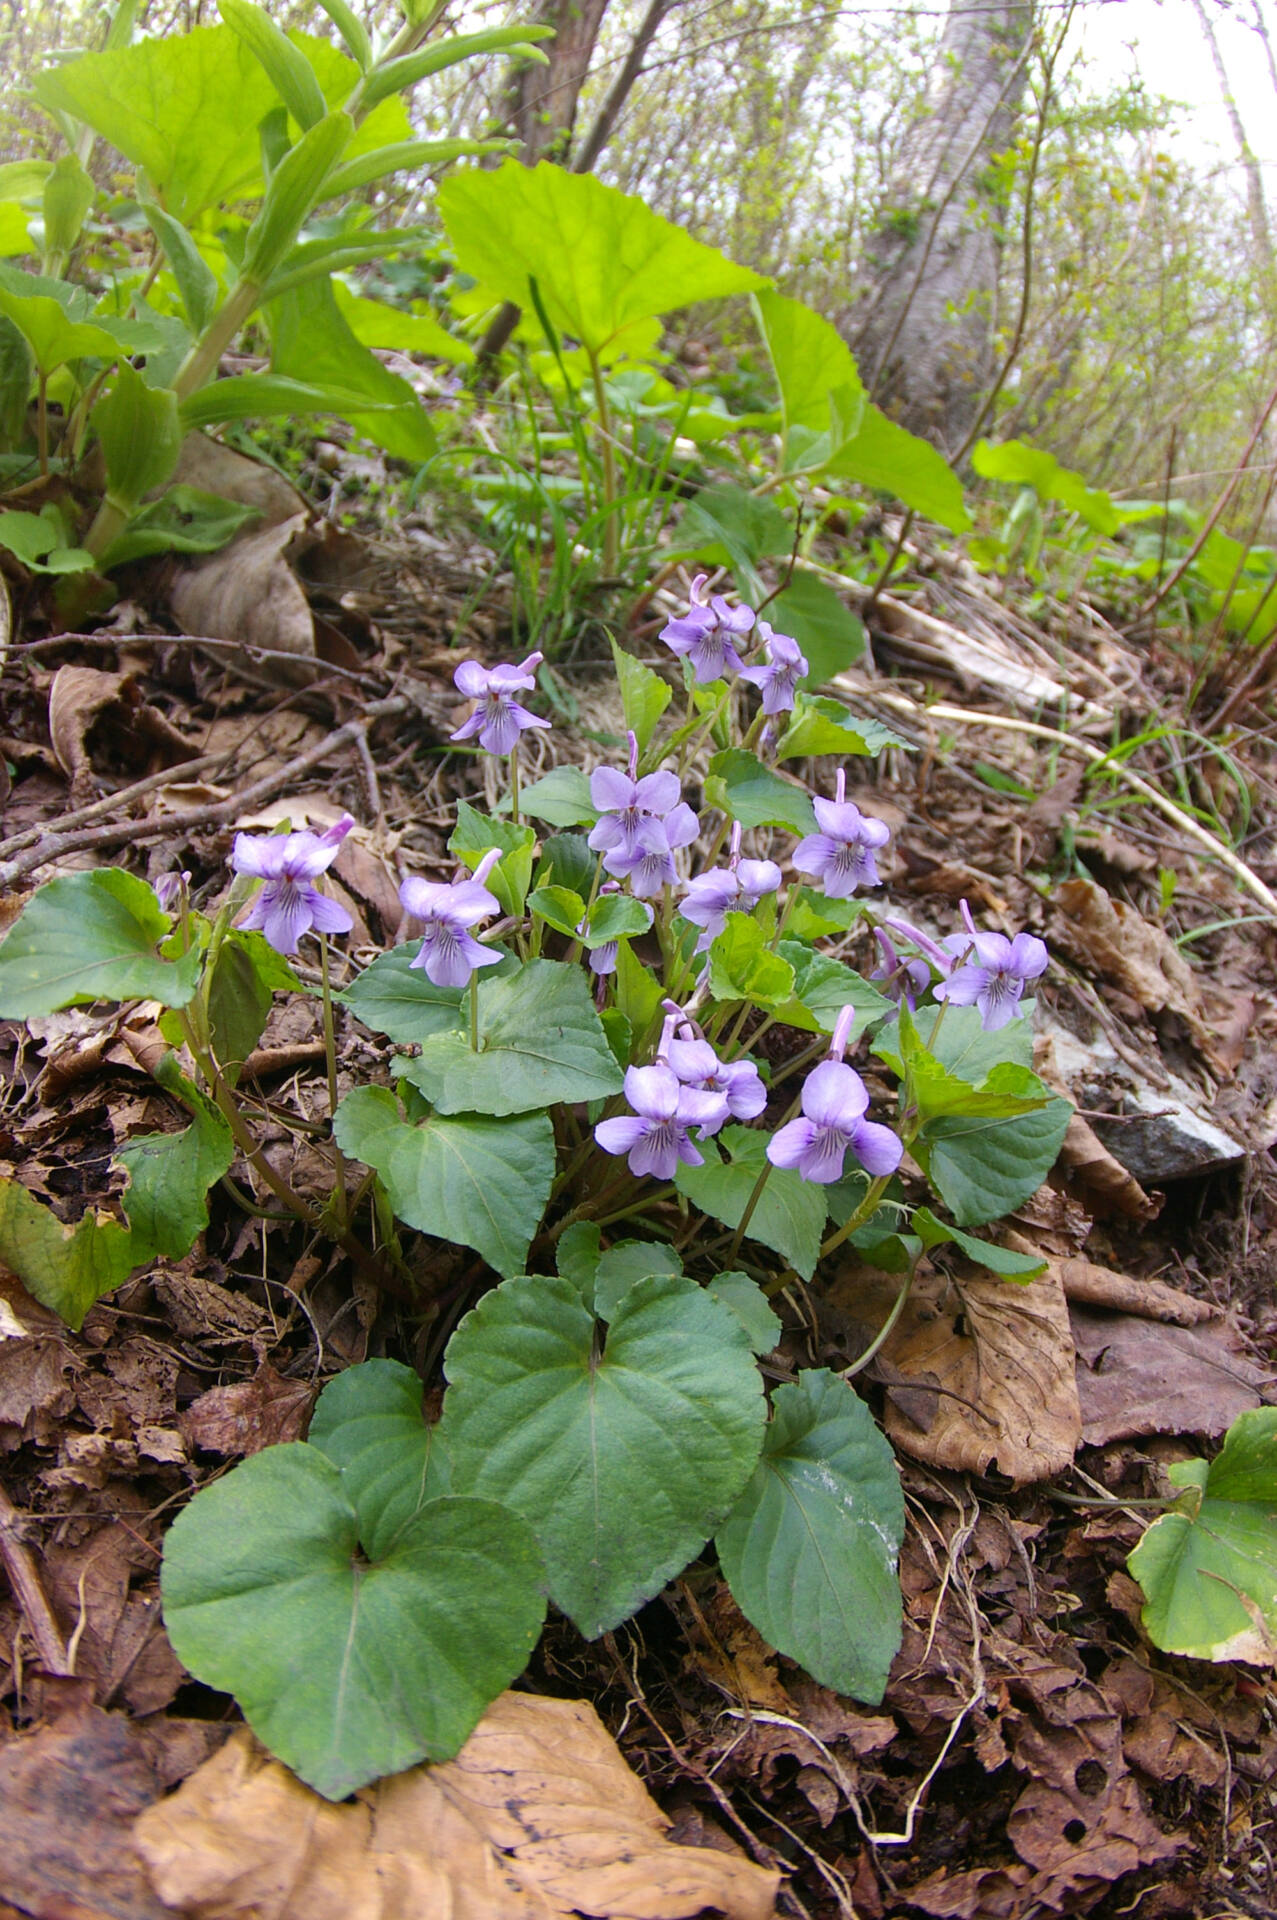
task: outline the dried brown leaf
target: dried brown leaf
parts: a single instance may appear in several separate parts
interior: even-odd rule
[[[1082,1433],[1068,1313],[1058,1272],[1049,1270],[1024,1287],[974,1273],[954,1281],[940,1274],[919,1279],[882,1357],[894,1371],[888,1397],[887,1430],[895,1445],[932,1465],[984,1474],[993,1465],[1018,1485],[1051,1477],[1070,1464]]]
[[[134,1831],[156,1887],[171,1908],[208,1920],[415,1920],[437,1915],[453,1920],[555,1920],[575,1912],[607,1920],[679,1920],[716,1907],[732,1920],[770,1920],[779,1876],[723,1852],[675,1846],[665,1838],[669,1823],[625,1763],[590,1705],[508,1692],[493,1704],[455,1762],[407,1771],[382,1782],[353,1805],[331,1806],[240,1734],[192,1776],[172,1799],[145,1812]]]
[[[178,571],[170,589],[171,609],[183,633],[236,642],[273,652],[312,658],[314,654],[313,624],[307,599],[289,564],[287,550],[305,526],[305,516],[300,514],[278,525],[239,535],[228,547]],[[287,669],[286,663],[272,662],[272,667]]]
[[[1059,1270],[1066,1297],[1070,1302],[1127,1313],[1145,1319],[1183,1326],[1194,1326],[1219,1317],[1219,1309],[1160,1281],[1134,1278],[1081,1257],[1059,1262]]]
[[[248,1456],[267,1446],[300,1439],[315,1394],[309,1382],[284,1378],[265,1360],[250,1380],[213,1388],[196,1398],[180,1417],[181,1431],[190,1445],[228,1457]]]
[[[1260,1387],[1265,1377],[1246,1358],[1235,1330],[1223,1320],[1186,1328],[1075,1305],[1070,1315],[1077,1352],[1077,1382],[1086,1445],[1104,1445],[1115,1440],[1157,1434],[1223,1435],[1240,1412],[1261,1404]]]
[[[1094,881],[1076,877],[1057,886],[1051,899],[1057,914],[1057,939],[1070,955],[1118,985],[1148,1011],[1170,1010],[1182,1016],[1199,1045],[1208,1043],[1196,978],[1165,930],[1144,919],[1132,906],[1111,896]]]
[[[12,1739],[0,1747],[0,1895],[34,1920],[172,1920],[153,1891],[132,1840],[131,1821],[155,1797],[156,1783],[143,1746],[124,1717],[88,1708],[30,1736]]]

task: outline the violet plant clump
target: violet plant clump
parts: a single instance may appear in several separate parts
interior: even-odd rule
[[[438,1478],[414,1440],[421,1382],[388,1359],[348,1369],[324,1389],[308,1443],[260,1454],[197,1495],[174,1529],[164,1577],[169,1634],[191,1672],[242,1697],[262,1738],[319,1789],[339,1797],[386,1765],[457,1750],[486,1700],[519,1673],[548,1596],[589,1635],[610,1631],[713,1541],[736,1599],[763,1636],[828,1686],[876,1701],[900,1637],[900,1609],[884,1605],[904,1515],[889,1448],[850,1383],[895,1324],[922,1254],[951,1236],[1006,1277],[1028,1277],[1036,1263],[978,1236],[1033,1193],[1052,1166],[1070,1109],[1032,1074],[1027,992],[1049,963],[1036,935],[979,929],[964,903],[961,929],[935,936],[879,909],[875,890],[891,884],[889,827],[849,794],[850,753],[807,785],[758,756],[767,731],[828,717],[805,689],[802,650],[697,576],[689,609],[662,632],[688,695],[688,716],[653,734],[660,676],[634,660],[621,680],[629,747],[624,764],[557,770],[520,792],[519,762],[539,660],[458,668],[458,687],[479,704],[453,737],[508,761],[509,799],[490,814],[460,806],[446,864],[401,878],[402,942],[370,958],[329,948],[353,916],[324,890],[324,876],[357,825],[348,814],[324,833],[238,834],[230,853],[234,884],[210,915],[193,908],[184,877],[158,895],[124,871],[71,874],[39,891],[0,946],[0,1016],[31,1018],[81,992],[159,1000],[172,1051],[156,1074],[190,1121],[147,1154],[185,1156],[259,1210],[335,1240],[368,1286],[401,1294],[413,1312],[438,1312],[460,1246],[472,1304],[447,1343]],[[360,1677],[340,1708],[322,1677],[302,1710],[287,1680],[250,1672],[240,1636],[209,1630],[209,1579],[233,1622],[252,1553],[254,1591],[279,1590],[277,1675],[292,1656],[286,1596],[300,1573],[285,1551],[298,1501],[332,1502],[340,1485],[370,1568],[429,1564],[434,1539],[454,1541],[452,1604],[473,1624],[466,1691],[429,1639],[393,1648],[393,1685],[371,1616],[344,1599],[311,1625],[315,1674],[334,1672],[352,1635]],[[281,1118],[238,1080],[277,993],[317,993],[331,1116],[298,1130],[330,1153],[332,1198],[299,1192],[265,1138]],[[776,1344],[796,1285],[817,1289],[845,1242],[901,1279],[894,1315],[840,1373],[803,1366],[770,1395],[754,1358]],[[190,1210],[136,1209],[88,1224],[102,1292],[155,1259],[191,1244]],[[33,1263],[20,1227],[39,1201],[0,1187],[0,1255],[73,1324],[87,1307],[81,1267]],[[769,1432],[809,1432],[832,1494],[818,1554],[782,1454],[760,1468]],[[406,1436],[375,1485],[350,1470],[368,1421]],[[85,947],[84,981],[33,989],[39,958],[75,941]],[[840,1461],[863,1448],[878,1462],[870,1527]],[[337,1711],[372,1729],[361,1761],[333,1760]],[[448,1730],[429,1746],[419,1733],[426,1707]],[[380,1070],[353,1084],[351,1063],[379,1052]],[[342,1022],[365,1030],[359,1055],[343,1045]],[[776,1605],[779,1590],[805,1595],[801,1610]]]

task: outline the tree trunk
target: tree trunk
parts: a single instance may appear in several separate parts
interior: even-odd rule
[[[990,0],[976,7],[967,0],[951,0],[924,114],[905,132],[894,173],[893,187],[862,260],[867,296],[852,317],[853,341],[872,397],[903,424],[951,452],[961,444],[993,376],[993,308],[999,249],[999,200],[995,162],[1011,141],[1023,91],[1026,65],[1033,34],[1033,6],[1021,0]]]
[[[529,64],[521,67],[513,75],[507,97],[508,115],[512,130],[522,143],[521,157],[528,166],[543,158],[565,160],[570,145],[580,93],[586,77],[608,0],[545,0],[537,15],[538,23],[554,27],[554,39],[544,44],[550,65]]]

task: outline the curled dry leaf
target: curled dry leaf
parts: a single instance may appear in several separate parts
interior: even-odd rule
[[[1137,911],[1090,880],[1075,877],[1056,888],[1051,899],[1057,913],[1056,939],[1068,954],[1119,986],[1151,1013],[1165,1009],[1181,1015],[1198,1045],[1209,1050],[1209,1037],[1203,1022],[1200,995],[1195,975],[1165,931],[1144,919]]]
[[[1190,1328],[1219,1317],[1219,1309],[1208,1302],[1190,1296],[1160,1281],[1134,1278],[1080,1257],[1061,1261],[1059,1270],[1066,1297],[1072,1303],[1104,1308],[1151,1320]]]
[[[300,514],[278,525],[241,534],[229,546],[181,570],[174,578],[170,593],[171,610],[183,632],[196,638],[201,635],[307,659],[315,654],[313,623],[307,599],[286,557],[295,539],[303,534],[307,516]],[[271,661],[272,677],[291,675],[286,662]]]
[[[159,711],[141,698],[135,675],[100,671],[93,668],[69,665],[58,668],[49,691],[49,729],[54,755],[70,782],[70,802],[73,808],[93,799],[96,785],[89,737],[102,738],[112,755],[132,773],[175,764],[195,758],[198,750]]]
[[[887,1430],[892,1441],[908,1453],[934,1466],[982,1474],[994,1466],[1018,1485],[1051,1477],[1070,1465],[1081,1435],[1072,1338],[1060,1275],[1049,1266],[1044,1274],[1023,1287],[971,1272],[960,1280],[937,1274],[920,1276],[882,1357],[894,1371],[888,1397]],[[846,1300],[847,1309],[866,1314],[864,1295]]]
[[[168,1801],[150,1809],[135,1823],[135,1838],[156,1888],[171,1909],[206,1920],[415,1920],[446,1914],[449,1920],[555,1920],[578,1913],[610,1920],[678,1920],[717,1908],[730,1920],[771,1920],[779,1876],[726,1853],[672,1845],[665,1836],[669,1823],[626,1764],[590,1705],[507,1692],[494,1703],[454,1762],[415,1768],[383,1781],[352,1804],[330,1805],[239,1733]]]

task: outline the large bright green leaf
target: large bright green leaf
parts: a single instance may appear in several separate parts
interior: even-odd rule
[[[150,886],[121,869],[107,868],[63,876],[44,884],[29,902],[0,946],[0,1017],[18,1019],[45,1014],[77,1002],[144,998],[177,1008],[186,1005],[194,992],[201,957],[194,950],[176,962],[161,958],[156,949],[170,931],[170,917],[161,910]]]
[[[343,1151],[363,1161],[380,1175],[395,1214],[411,1228],[473,1248],[504,1277],[520,1272],[548,1201],[555,1168],[554,1132],[547,1114],[530,1114],[501,1119],[471,1114],[452,1116],[433,1114],[423,1121],[407,1121],[393,1093],[382,1087],[362,1087],[346,1095],[338,1110],[333,1129]]]
[[[1015,439],[996,444],[981,438],[971,452],[972,466],[981,477],[1032,487],[1042,500],[1055,503],[1076,514],[1095,531],[1109,536],[1117,532],[1122,519],[1107,492],[1089,487],[1081,475],[1061,465],[1051,453]]]
[[[889,494],[956,532],[971,524],[958,478],[933,446],[894,423],[866,397],[854,358],[832,324],[796,301],[766,291],[755,296],[755,306],[780,387],[786,423],[786,453],[788,465],[836,474]]]
[[[451,175],[438,189],[438,204],[460,267],[492,291],[525,307],[530,306],[529,279],[534,279],[547,316],[558,329],[596,353],[632,321],[678,309],[690,302],[744,292],[767,284],[759,275],[735,264],[650,210],[641,200],[604,184],[592,174],[575,174],[544,161],[530,170],[512,159],[493,171],[475,168]]]
[[[437,1112],[505,1115],[545,1108],[557,1102],[601,1099],[620,1090],[623,1078],[607,1043],[584,972],[579,967],[549,960],[532,960],[508,977],[482,982],[477,989],[479,1049],[471,1049],[469,1033],[441,1032],[423,1041],[420,1056],[401,1065],[402,1074],[425,1095]]]
[[[857,434],[844,444],[831,461],[828,471],[894,497],[913,510],[955,532],[963,532],[972,524],[959,478],[931,444],[897,424],[872,403],[867,403]]]
[[[219,25],[165,38],[151,38],[105,52],[87,54],[37,75],[32,89],[42,105],[86,122],[146,175],[153,194],[164,209],[189,226],[201,209],[256,198],[263,189],[259,124],[277,103],[274,87],[253,53],[227,26]],[[295,32],[288,37],[314,69],[327,106],[341,104],[360,78],[357,65],[327,40]],[[403,104],[395,99],[383,102],[360,124],[345,158],[412,135]]]
[[[461,1323],[444,1356],[449,1382],[442,1425],[456,1487],[503,1501],[528,1518],[545,1558],[552,1597],[587,1637],[595,1637],[626,1618],[688,1564],[738,1496],[758,1459],[764,1413],[761,1384],[743,1329],[730,1311],[685,1278],[665,1273],[637,1281],[617,1304],[605,1341],[572,1280],[559,1277],[518,1278],[488,1294]]]
[[[426,1502],[450,1492],[444,1448],[423,1417],[423,1381],[411,1368],[391,1359],[375,1359],[345,1369],[324,1387],[311,1418],[308,1439],[341,1472],[344,1488],[353,1505],[367,1516],[364,1546],[371,1560],[381,1559]]]
[[[344,414],[359,433],[393,455],[416,462],[428,460],[437,447],[432,427],[411,384],[385,366],[356,336],[339,309],[331,282],[322,275],[271,302],[267,315],[272,347],[272,368],[274,373],[364,396],[376,409],[363,414],[348,405]]]
[[[832,1372],[810,1369],[776,1391],[762,1456],[745,1493],[715,1538],[720,1562],[738,1606],[770,1644],[799,1663],[822,1685],[870,1704],[880,1702],[901,1636],[901,1604],[895,1563],[904,1531],[904,1501],[892,1449],[855,1393]]]
[[[594,825],[598,818],[598,811],[592,803],[587,775],[578,767],[561,765],[522,790],[519,811],[559,829],[581,824]]]
[[[374,1558],[369,1541],[381,1543],[384,1485],[358,1487],[315,1446],[292,1444],[267,1448],[197,1494],[166,1536],[162,1586],[165,1626],[180,1661],[205,1684],[234,1694],[252,1728],[267,1746],[319,1793],[338,1801],[368,1782],[421,1761],[450,1759],[465,1742],[486,1707],[525,1666],[544,1617],[539,1558],[529,1528],[516,1514],[488,1500],[443,1498],[426,1502]]]
[[[0,1259],[21,1279],[28,1292],[77,1331],[92,1304],[119,1286],[135,1268],[151,1257],[150,1247],[139,1245],[133,1232],[107,1215],[86,1214],[74,1227],[64,1227],[50,1209],[33,1198],[16,1180],[0,1179]]]
[[[705,1212],[735,1229],[765,1166],[769,1133],[738,1125],[729,1125],[715,1138],[700,1143],[706,1162],[700,1167],[680,1165],[675,1176],[678,1189]],[[810,1279],[815,1269],[826,1220],[825,1191],[802,1178],[797,1171],[772,1168],[751,1216],[746,1236],[783,1255],[803,1279]],[[721,1157],[720,1146],[726,1149],[728,1158]]]
[[[808,663],[807,683],[814,686],[825,683],[856,661],[864,651],[865,633],[862,621],[840,598],[832,586],[808,571],[796,570],[788,586],[771,603],[765,616],[776,631],[796,639]],[[855,745],[827,750],[856,751]]]
[[[786,441],[787,465],[821,466],[857,431],[867,402],[856,360],[834,326],[801,302],[766,289],[752,298],[780,391]]]
[[[356,340],[366,348],[415,353],[464,365],[474,359],[474,349],[461,338],[448,332],[431,313],[405,310],[353,293],[340,280],[332,283],[332,291],[340,317]]]
[[[1244,1411],[1232,1425],[1218,1456],[1211,1464],[1199,1459],[1178,1462],[1167,1469],[1171,1483],[1190,1492],[1180,1509],[1156,1520],[1127,1559],[1129,1568],[1146,1593],[1142,1621],[1153,1643],[1165,1651],[1212,1661],[1239,1659],[1271,1666],[1277,1647],[1277,1408],[1265,1407]]]

